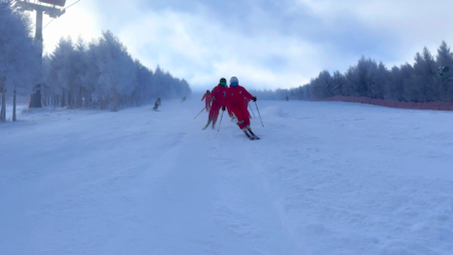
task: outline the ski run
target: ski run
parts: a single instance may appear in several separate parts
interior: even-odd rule
[[[264,127],[257,116],[251,119],[252,130],[261,140],[251,142],[227,115],[214,128],[202,129],[208,119],[205,111],[195,118],[205,104],[194,94],[184,102],[180,100],[163,100],[158,112],[152,110],[152,105],[126,109],[117,112],[44,108],[40,109],[22,109],[17,122],[0,123],[0,255],[119,254],[176,255],[417,255],[453,255],[453,112],[405,110],[342,102],[270,101],[257,100]]]

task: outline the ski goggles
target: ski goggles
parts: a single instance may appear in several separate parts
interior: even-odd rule
[[[226,86],[226,81],[222,81],[221,80],[220,85],[225,86]]]

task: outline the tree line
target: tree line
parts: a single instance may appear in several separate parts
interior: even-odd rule
[[[422,53],[416,53],[413,65],[407,63],[403,65],[389,69],[381,62],[377,63],[376,61],[369,58],[361,57],[356,65],[351,67],[343,74],[337,71],[332,74],[325,70],[307,84],[287,91],[292,98],[299,99],[324,99],[339,96],[366,97],[376,99],[383,99],[400,101],[405,102],[453,102],[453,79],[449,73],[439,73],[439,67],[450,67],[445,69],[453,68],[453,54],[444,40],[438,48],[435,58],[425,46]]]
[[[0,0],[0,98],[1,104],[0,121],[5,120],[6,100],[13,95],[13,120],[15,120],[15,95],[28,96],[39,88],[43,96],[43,104],[48,106],[77,108],[84,107],[97,107],[101,109],[117,110],[125,107],[142,105],[152,102],[157,98],[179,98],[191,94],[191,88],[186,80],[174,77],[167,71],[162,70],[159,66],[153,71],[136,60],[132,58],[127,49],[111,31],[103,31],[101,37],[88,43],[79,38],[75,44],[71,38],[61,38],[55,49],[51,54],[41,57],[41,52],[32,35],[33,25],[29,16],[23,13],[14,11],[11,6],[11,0]]]
[[[63,107],[67,106],[76,108],[98,106],[102,109],[116,110],[121,107],[137,106],[154,101],[157,97],[168,98],[179,98],[190,94],[191,90],[188,82],[174,77],[168,72],[164,72],[158,65],[154,72],[140,63],[140,61],[132,59],[125,46],[109,31],[105,31],[99,39],[87,44],[80,38],[74,44],[71,38],[61,38],[52,54],[44,57],[43,62],[44,78],[45,76],[43,91],[44,103]]]
[[[437,50],[437,55],[434,57],[425,46],[421,54],[416,52],[413,65],[407,63],[403,65],[389,69],[381,62],[377,63],[375,60],[362,56],[356,65],[349,67],[347,71],[343,74],[338,71],[331,73],[326,70],[320,72],[316,78],[311,79],[309,83],[292,89],[262,90],[256,90],[252,92],[261,99],[276,100],[298,99],[305,100],[315,100],[331,98],[338,96],[351,97],[362,97],[374,99],[383,99],[404,102],[453,102],[453,70],[453,54],[444,40]]]

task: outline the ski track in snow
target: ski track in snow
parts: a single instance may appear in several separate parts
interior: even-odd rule
[[[16,123],[0,123],[0,191],[0,254],[207,254],[211,255],[255,254],[259,255],[278,254],[338,255],[342,254],[411,255],[434,254],[445,255],[453,253],[453,133],[453,112],[403,110],[342,102],[258,101],[264,125],[263,129],[258,116],[252,119],[252,129],[262,140],[250,141],[224,114],[220,128],[201,130],[206,122],[206,112],[193,119],[204,105],[196,98],[182,103],[178,100],[163,102],[159,112],[153,112],[151,105],[114,112],[99,112],[91,110],[44,109],[22,110]],[[255,105],[251,104],[256,115]]]

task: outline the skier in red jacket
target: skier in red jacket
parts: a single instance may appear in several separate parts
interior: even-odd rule
[[[212,128],[214,129],[215,124],[218,118],[219,112],[221,108],[225,105],[224,103],[224,99],[226,94],[227,86],[226,82],[227,83],[225,78],[221,78],[218,85],[212,90],[211,95],[212,99],[211,100],[211,105],[209,113],[208,123],[206,125],[203,129],[206,129],[210,124],[212,121]]]
[[[237,120],[237,124],[242,131],[246,134],[248,138],[252,139],[259,139],[252,131],[250,127],[250,122],[249,113],[247,107],[247,101],[254,100],[252,101],[256,102],[256,97],[252,96],[245,88],[239,85],[237,77],[233,76],[230,80],[230,86],[226,92],[225,103],[226,107],[236,116]],[[225,105],[221,110],[225,111]]]
[[[211,103],[212,95],[211,97],[211,93],[208,89],[205,94],[203,96],[201,100],[201,101],[205,100],[206,111],[210,112]]]

